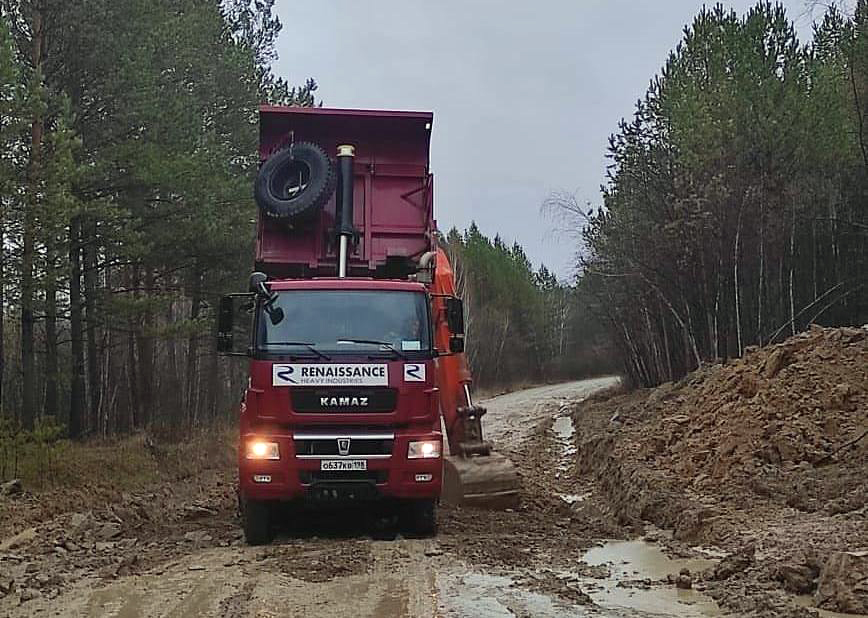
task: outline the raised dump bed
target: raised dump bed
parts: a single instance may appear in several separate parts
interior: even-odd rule
[[[433,214],[433,178],[429,171],[429,146],[433,114],[428,112],[377,111],[273,106],[261,106],[260,111],[260,157],[264,165],[269,158],[291,147],[302,149],[301,143],[311,143],[320,147],[334,163],[339,145],[351,145],[355,148],[353,163],[353,223],[355,238],[350,244],[347,274],[351,276],[389,277],[402,278],[414,271],[421,256],[433,248],[435,225]],[[323,205],[311,209],[302,216],[275,216],[260,208],[257,226],[256,269],[277,278],[304,278],[337,275],[338,250],[334,191],[324,188],[330,195]],[[302,166],[298,182],[302,191],[315,180],[304,176]]]

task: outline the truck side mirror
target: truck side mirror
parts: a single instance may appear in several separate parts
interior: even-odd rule
[[[266,296],[268,296],[268,291],[265,285],[267,278],[265,274],[259,271],[251,273],[249,280],[249,287],[251,292],[257,293],[261,293]]]
[[[255,295],[251,293],[235,294],[222,296],[218,305],[217,318],[217,350],[219,354],[237,356],[247,356],[250,342],[250,328],[252,320],[236,319],[236,313],[243,312],[243,317],[250,317],[250,312],[254,305],[253,300]],[[244,350],[235,350],[237,330],[241,336],[237,339],[243,340]]]
[[[259,297],[262,301],[264,309],[270,320],[273,326],[279,324],[284,318],[284,313],[282,308],[273,306],[278,297],[267,285],[267,275],[258,271],[252,273],[249,278],[250,292]]]
[[[456,297],[446,298],[446,317],[448,328],[453,335],[463,335],[465,331],[464,321],[463,304],[462,300]],[[463,349],[463,337],[462,339],[462,351]]]

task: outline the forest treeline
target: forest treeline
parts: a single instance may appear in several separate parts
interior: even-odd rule
[[[271,72],[279,26],[271,0],[78,0],[0,0],[0,395],[0,417],[30,429],[42,419],[55,419],[73,436],[120,433],[147,426],[193,426],[234,409],[246,378],[242,364],[216,356],[213,311],[220,295],[243,286],[251,266],[255,210],[250,188],[256,168],[256,106],[261,102],[314,105],[315,82],[294,88]],[[599,340],[602,327],[617,348],[624,372],[635,384],[650,385],[677,378],[701,364],[740,355],[746,348],[779,340],[815,321],[826,325],[868,323],[868,0],[860,0],[852,17],[831,8],[818,22],[809,45],[801,45],[783,8],[763,2],[743,16],[720,7],[701,10],[629,119],[610,140],[611,165],[601,207],[589,211],[568,195],[553,196],[547,205],[567,216],[582,238],[579,285],[565,285],[543,266],[534,270],[522,248],[484,235],[475,225],[442,238],[454,262],[467,309],[468,354],[478,385],[493,386],[565,378],[612,369],[607,349]]]
[[[245,376],[215,352],[213,310],[219,295],[242,284],[251,268],[255,210],[250,184],[257,165],[257,105],[262,102],[313,105],[315,82],[294,88],[270,72],[280,25],[273,11],[274,0],[75,0],[0,0],[0,242],[3,250],[0,265],[0,420],[30,429],[44,418],[66,426],[71,436],[108,434],[156,424],[188,427],[227,411],[239,398]]]
[[[145,428],[187,428],[235,414],[246,379],[245,363],[217,356],[214,315],[220,295],[244,288],[252,265],[256,213],[251,184],[257,167],[257,105],[263,103],[314,106],[315,81],[294,88],[271,72],[280,25],[271,0],[0,0],[0,296],[0,438],[37,427],[36,435],[103,436]],[[447,245],[460,266],[463,289],[468,296],[470,357],[480,385],[491,386],[556,378],[596,366],[592,356],[572,355],[578,325],[574,292],[543,268],[535,272],[521,248],[484,237],[474,225],[465,234],[449,233]]]
[[[824,325],[865,324],[868,318],[868,1],[859,0],[852,17],[831,7],[816,24],[810,44],[801,45],[783,7],[764,1],[742,16],[719,5],[700,11],[636,108],[634,118],[624,121],[610,140],[610,167],[601,207],[588,209],[568,194],[553,195],[546,204],[582,231],[579,288],[587,306],[602,320],[619,351],[625,373],[635,384],[648,386],[678,378],[703,363],[739,356],[750,346],[773,343],[816,322]]]
[[[519,244],[508,245],[497,235],[492,239],[485,236],[474,223],[462,233],[453,227],[442,240],[454,267],[458,292],[465,304],[466,352],[475,383],[484,387],[505,387],[601,374],[618,370],[612,350],[598,320],[583,309],[583,300],[575,286],[562,282],[543,265],[535,269]]]

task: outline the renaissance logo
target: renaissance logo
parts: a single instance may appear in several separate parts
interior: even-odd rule
[[[274,364],[273,369],[273,386],[388,386],[388,366],[384,364]]]

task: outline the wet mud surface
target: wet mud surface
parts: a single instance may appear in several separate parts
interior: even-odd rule
[[[565,574],[599,535],[560,498],[551,482],[570,490],[568,480],[557,481],[562,446],[550,429],[553,419],[564,412],[563,406],[612,383],[611,378],[528,390],[488,400],[487,429],[500,450],[517,460],[525,487],[522,507],[501,513],[443,508],[440,513],[440,533],[433,539],[403,539],[396,533],[394,521],[368,518],[365,512],[311,513],[301,524],[286,528],[268,547],[250,548],[242,543],[233,496],[231,467],[151,491],[125,495],[105,506],[44,517],[44,505],[20,503],[5,520],[13,534],[4,534],[0,544],[0,615],[103,616],[402,616],[473,615],[478,586],[489,586],[486,604],[514,614],[538,615],[537,607],[551,606],[553,615],[590,603],[581,588]]]
[[[105,506],[28,519],[28,508],[20,508],[7,518],[11,533],[0,533],[0,616],[441,616],[445,617],[554,616],[728,616],[714,598],[721,589],[707,575],[732,558],[731,553],[707,543],[680,540],[639,520],[626,519],[598,478],[577,466],[588,428],[573,427],[578,401],[618,383],[611,377],[523,390],[487,400],[486,431],[498,450],[515,461],[522,480],[522,506],[506,513],[441,507],[438,536],[430,539],[402,539],[392,520],[368,517],[365,512],[313,513],[292,527],[286,527],[270,546],[253,548],[243,545],[235,507],[231,467],[151,491],[125,495]]]

